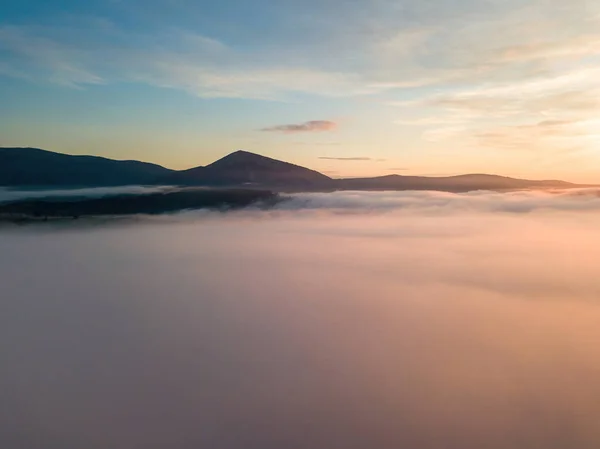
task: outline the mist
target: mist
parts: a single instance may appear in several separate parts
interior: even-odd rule
[[[294,195],[271,211],[251,210],[227,213],[197,212],[88,226],[80,224],[14,227],[0,230],[0,447],[22,449],[278,449],[283,448],[410,449],[595,449],[600,447],[600,350],[600,283],[597,266],[600,255],[600,202],[594,190],[581,191],[450,194],[431,192],[346,193]]]
[[[6,188],[0,187],[0,204],[5,202],[29,199],[70,197],[83,198],[95,198],[126,194],[148,194],[171,190],[173,188],[169,186],[138,186],[134,185],[130,186],[104,187],[52,189],[38,189]]]

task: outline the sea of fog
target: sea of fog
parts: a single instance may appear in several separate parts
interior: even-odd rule
[[[128,220],[6,227],[0,229],[0,448],[17,449],[595,449],[600,448],[600,199],[595,191],[449,194],[432,192],[298,194],[271,211],[248,210],[228,213],[192,213]]]

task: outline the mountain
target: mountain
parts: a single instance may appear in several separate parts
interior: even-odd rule
[[[396,175],[368,178],[354,178],[337,180],[337,188],[341,190],[435,190],[451,192],[461,192],[477,190],[507,190],[541,188],[572,188],[581,186],[563,181],[555,180],[543,180],[543,181],[520,179],[488,174],[468,174],[455,176],[441,177],[407,176]]]
[[[223,186],[250,185],[297,189],[301,188],[312,189],[316,187],[325,187],[332,184],[332,179],[316,171],[292,164],[245,151],[240,150],[230,154],[208,165],[174,173],[168,176],[168,182],[175,184]]]
[[[245,187],[267,189],[279,191],[387,190],[435,190],[453,192],[462,192],[476,190],[506,190],[548,188],[572,188],[585,186],[554,180],[537,181],[485,174],[473,174],[444,177],[432,177],[392,175],[368,178],[332,179],[314,170],[245,151],[236,151],[211,164],[180,171],[170,170],[158,165],[136,161],[119,161],[93,156],[74,156],[31,148],[0,148],[0,186],[93,186],[142,185],[168,185],[222,187]]]
[[[135,161],[120,161],[93,156],[79,156],[62,154],[34,148],[0,148],[0,185],[11,186],[112,186],[138,184],[154,184],[159,177],[167,176],[172,171],[156,164]]]

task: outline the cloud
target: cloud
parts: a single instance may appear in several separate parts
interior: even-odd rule
[[[302,132],[324,132],[336,130],[337,126],[335,122],[323,120],[314,120],[298,124],[280,125],[261,129],[261,131],[270,132],[297,133]]]
[[[570,39],[564,40],[550,40],[527,43],[503,48],[498,53],[499,59],[507,62],[530,61],[544,59],[571,59],[596,55],[600,52],[600,36],[597,34],[584,34],[582,35],[577,35]]]
[[[1,72],[10,76],[19,76],[77,86],[93,83],[136,82],[183,90],[202,97],[245,98],[279,100],[301,93],[335,97],[379,94],[392,91],[413,90],[420,96],[422,86],[439,87],[450,90],[459,85],[511,82],[533,79],[544,73],[565,72],[598,56],[600,6],[583,0],[571,2],[567,11],[563,2],[556,0],[497,2],[485,8],[476,0],[456,2],[434,0],[425,4],[407,3],[401,6],[391,1],[355,0],[353,8],[339,8],[332,2],[309,1],[299,4],[288,2],[285,8],[272,8],[265,0],[256,0],[252,18],[265,21],[260,25],[269,31],[262,37],[257,35],[252,21],[240,23],[233,11],[208,11],[186,1],[166,9],[165,2],[153,1],[150,7],[134,2],[125,7],[119,3],[107,4],[104,11],[113,21],[95,17],[50,15],[34,24],[9,23],[0,28],[0,45],[5,51]],[[188,17],[200,17],[192,32]],[[166,27],[162,18],[167,12],[172,19]],[[128,19],[137,19],[138,26],[133,30]]]
[[[120,81],[137,82],[159,87],[183,90],[200,97],[211,98],[247,98],[267,100],[281,100],[291,93],[306,92],[326,96],[361,95],[377,90],[365,86],[356,74],[291,64],[258,64],[246,54],[218,40],[185,30],[162,32],[160,45],[155,34],[135,34],[119,29],[100,27],[91,23],[88,30],[77,27],[31,26],[0,25],[0,48],[6,51],[7,57],[0,67],[0,74],[36,81],[44,81],[74,87]]]
[[[8,25],[0,26],[0,48],[13,54],[15,58],[5,60],[0,71],[6,75],[27,79],[35,78],[35,73],[40,70],[49,81],[71,87],[76,87],[87,84],[100,84],[104,82],[103,78],[86,67],[89,61],[84,51],[76,45],[58,42],[51,38],[33,34],[26,28]]]
[[[563,73],[549,74],[516,82],[493,83],[483,86],[466,87],[441,94],[429,94],[415,100],[395,103],[406,116],[396,121],[401,125],[422,127],[424,139],[434,142],[460,144],[463,148],[497,150],[518,150],[532,153],[539,152],[576,150],[590,147],[594,133],[593,117],[600,113],[600,72],[597,67],[579,67]],[[414,117],[414,110],[427,116]]]
[[[480,191],[458,194],[432,191],[360,192],[312,193],[289,196],[289,201],[282,203],[277,207],[283,210],[320,210],[343,211],[347,213],[398,212],[410,214],[420,213],[446,215],[451,214],[480,213],[529,213],[537,211],[600,211],[600,190],[596,188],[538,191],[525,191],[502,193]]]
[[[171,189],[171,187],[167,186],[147,187],[149,186],[121,186],[117,187],[97,187],[93,188],[53,190],[26,190],[12,189],[0,187],[0,203],[25,199],[49,198],[64,197],[83,197],[94,198],[114,195],[131,194],[145,194],[161,192]]]
[[[377,160],[370,157],[328,157],[323,156],[318,159],[325,160],[347,161],[372,161]]]
[[[318,209],[180,215],[132,224],[86,228],[66,226],[4,228],[0,240],[0,281],[3,299],[0,327],[2,337],[0,383],[2,405],[12,410],[0,419],[0,447],[64,449],[140,448],[227,449],[294,447],[496,449],[535,448],[586,449],[600,447],[598,428],[600,310],[597,265],[600,255],[598,200],[588,191],[583,197],[526,193],[510,195],[503,203],[538,205],[522,214],[494,207],[502,196],[488,193],[457,195],[420,192],[358,194],[347,192],[343,195],[310,195]],[[342,205],[364,211],[361,215],[343,212]],[[367,208],[389,203],[388,211]]]
[[[339,146],[343,143],[339,142],[295,142],[292,144],[296,145],[301,146]]]

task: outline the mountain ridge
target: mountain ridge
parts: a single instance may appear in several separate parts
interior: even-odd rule
[[[372,177],[364,177],[333,179],[317,171],[305,167],[242,150],[235,151],[205,166],[199,166],[184,170],[172,170],[156,164],[133,160],[117,160],[91,155],[70,155],[36,148],[20,147],[0,147],[0,186],[14,187],[53,186],[77,186],[144,185],[168,185],[222,187],[233,187],[237,186],[267,188],[278,191],[388,190],[440,190],[454,192],[477,190],[500,190],[546,188],[572,188],[585,186],[558,180],[529,180],[491,174],[477,173],[441,177],[413,176],[394,174]]]
[[[166,176],[171,170],[156,164],[133,160],[115,160],[99,156],[87,155],[72,155],[29,147],[0,147],[0,185],[9,186],[44,186],[66,185],[79,186],[104,186],[134,184],[152,184],[157,177]]]

